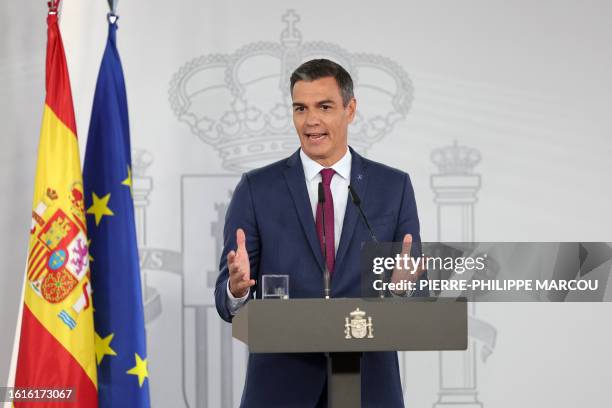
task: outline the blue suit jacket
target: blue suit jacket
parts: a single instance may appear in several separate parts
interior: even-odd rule
[[[235,190],[226,215],[224,231],[224,246],[220,262],[220,274],[216,282],[215,297],[218,313],[225,321],[232,322],[232,316],[227,307],[227,253],[236,247],[235,236],[237,227],[245,229],[252,276],[259,283],[263,274],[290,274],[290,298],[317,298],[323,295],[323,256],[317,235],[299,151],[288,158],[244,174]],[[315,407],[326,385],[326,361],[323,353],[297,354],[250,354],[241,407]],[[362,200],[362,207],[379,241],[401,241],[406,233],[412,233],[416,248],[420,248],[419,223],[413,189],[408,174],[364,158],[352,150],[351,183]],[[370,236],[355,206],[349,198],[347,205],[331,283],[331,297],[361,297],[361,287],[359,263],[362,243],[370,240]],[[366,407],[404,407],[396,352],[364,353],[362,360],[362,405]],[[415,293],[416,297],[427,293]]]

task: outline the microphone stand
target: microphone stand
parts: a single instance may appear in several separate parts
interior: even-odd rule
[[[373,244],[378,244],[379,242],[370,225],[366,216],[361,207],[361,202],[360,198],[355,190],[354,190],[350,184],[348,187],[351,198],[351,200],[356,207],[370,234],[371,240],[375,243]],[[379,292],[379,298],[385,298],[385,292],[382,288]],[[384,289],[384,284],[386,280],[385,274],[383,272],[382,277],[383,287]]]

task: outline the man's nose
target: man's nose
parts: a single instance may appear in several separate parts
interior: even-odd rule
[[[306,126],[316,126],[320,125],[320,118],[317,111],[311,111],[313,110],[306,112],[306,120],[305,122]]]

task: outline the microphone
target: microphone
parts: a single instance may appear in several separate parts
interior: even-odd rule
[[[325,197],[323,183],[319,181],[318,188],[318,202],[321,206],[322,222],[322,236],[324,252],[324,266],[323,275],[324,293],[325,299],[330,299],[330,274],[329,270],[327,266],[327,256],[326,233],[325,213],[324,209]]]
[[[355,191],[350,184],[348,187],[352,201],[357,208],[370,234],[371,238],[374,243],[378,243],[378,240],[373,231],[361,207],[361,201],[356,191]]]
[[[360,197],[350,184],[348,187],[351,198],[351,200],[358,210],[364,223],[369,231],[372,240],[376,245],[379,242],[371,227],[365,214],[362,209]],[[382,288],[379,292],[379,298],[385,298],[385,293]],[[384,284],[385,279],[385,275],[383,273],[381,276]]]

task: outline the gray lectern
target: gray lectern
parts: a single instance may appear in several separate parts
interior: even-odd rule
[[[465,350],[467,346],[467,302],[463,299],[423,298],[369,298],[365,299],[351,298],[327,299],[251,300],[234,316],[232,328],[233,337],[247,344],[251,353],[286,353],[325,352],[328,357],[328,403],[330,407],[361,407],[361,387],[360,364],[362,352],[387,351],[436,350]]]

